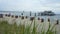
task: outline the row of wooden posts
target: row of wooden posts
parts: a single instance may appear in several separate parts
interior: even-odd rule
[[[36,12],[34,17],[30,17],[30,19],[32,22],[35,18],[36,16]],[[10,15],[13,19],[14,15],[8,14],[6,14],[4,15],[10,17]],[[41,19],[38,17],[39,18],[37,19],[42,21],[40,22],[44,22],[44,19],[43,18]],[[23,15],[18,17],[21,17],[23,20],[24,18],[23,13],[20,14]],[[59,24],[59,20],[56,20],[56,24]],[[48,22],[50,22],[50,18],[48,18]],[[27,20],[28,17],[29,16],[25,16]],[[18,18],[17,14],[15,17],[16,18]],[[30,11],[30,16],[32,15]],[[2,14],[1,15],[2,17]]]
[[[44,21],[43,17],[42,19],[39,18],[37,19],[42,21],[40,22],[44,22]],[[56,25],[59,24],[59,20],[56,20]],[[48,22],[50,22],[50,18],[48,18]],[[34,17],[32,17],[31,20],[34,20]]]
[[[42,21],[40,22],[44,22],[44,19],[42,18],[40,19],[38,16],[38,20],[40,20]],[[32,22],[35,18],[36,17],[30,17],[30,19]],[[59,20],[56,20],[56,24],[59,24]],[[24,19],[24,16],[19,16],[20,17],[22,18],[20,19]],[[50,22],[50,18],[48,18],[48,22]],[[26,20],[28,17],[29,16],[25,16]],[[7,14],[5,15],[9,17],[11,15],[7,15]],[[18,18],[18,16],[14,16],[16,17],[14,18]],[[23,15],[23,13],[21,14]],[[13,18],[13,15],[12,16]],[[30,14],[30,16],[31,16],[31,15]]]

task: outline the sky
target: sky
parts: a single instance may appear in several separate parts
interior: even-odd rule
[[[38,12],[38,11],[41,12],[46,10],[50,10],[56,13],[59,13],[60,15],[60,0],[0,0],[0,11],[27,11]]]

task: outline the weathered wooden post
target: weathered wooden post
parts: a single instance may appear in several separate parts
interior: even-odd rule
[[[7,14],[4,15],[7,16]]]
[[[12,15],[8,14],[8,18],[9,17]]]
[[[44,19],[42,17],[41,22],[44,22]]]
[[[25,12],[23,11],[24,12],[20,14],[22,15],[21,19],[24,19],[23,13]]]
[[[20,14],[23,16],[23,13]]]
[[[19,17],[21,17],[20,15]]]
[[[0,14],[0,18],[3,18],[3,14]]]
[[[12,19],[14,16],[15,15],[11,15]]]
[[[31,13],[30,11],[30,15],[31,17]]]
[[[24,17],[27,19],[28,17],[29,16]]]
[[[50,22],[50,16],[48,16],[48,22]]]
[[[35,18],[34,17],[30,17],[30,19],[32,22]]]
[[[48,18],[48,22],[50,22],[50,18]]]
[[[18,16],[15,16],[15,18],[18,18]]]
[[[59,23],[59,20],[56,20],[56,25],[60,24]]]
[[[35,16],[36,18],[36,14],[35,12]]]
[[[24,17],[23,15],[21,19],[24,19]]]
[[[40,20],[39,16],[38,19],[39,20]]]

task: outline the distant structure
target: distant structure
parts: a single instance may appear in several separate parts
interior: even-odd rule
[[[56,14],[54,12],[50,11],[46,11],[38,13],[38,16],[54,16]]]

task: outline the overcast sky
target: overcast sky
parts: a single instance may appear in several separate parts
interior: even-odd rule
[[[0,11],[33,11],[37,12],[38,11],[51,10],[56,13],[60,13],[60,0],[0,0]]]

